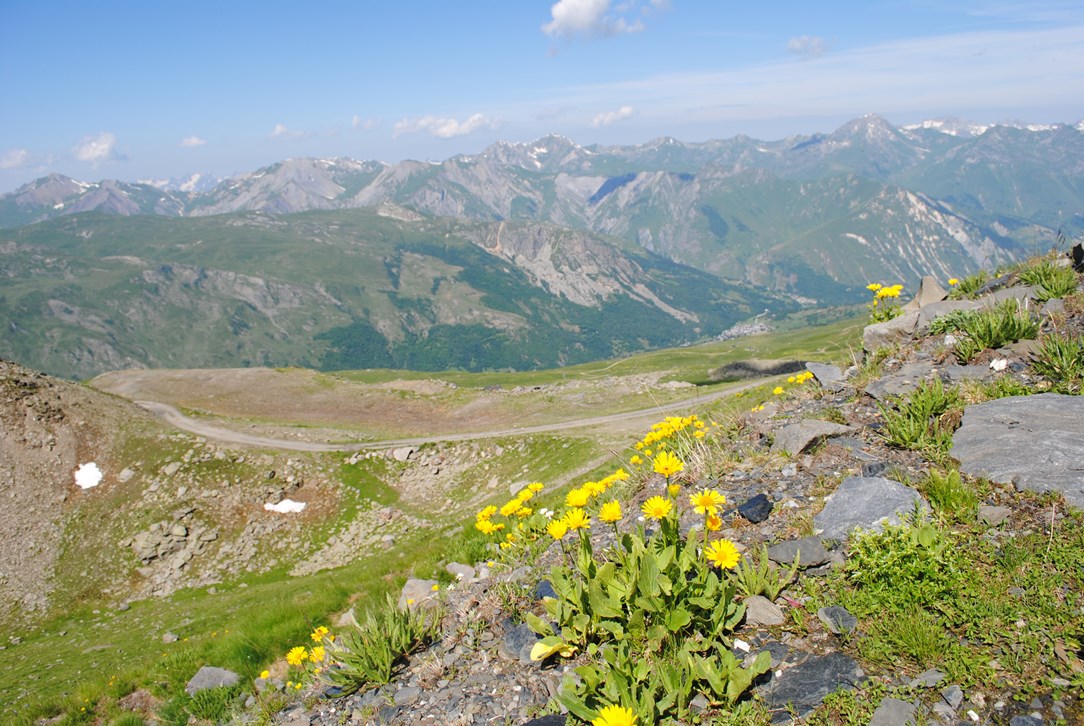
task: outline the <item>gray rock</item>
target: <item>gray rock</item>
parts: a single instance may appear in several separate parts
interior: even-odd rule
[[[1054,315],[1063,314],[1065,311],[1065,304],[1063,299],[1057,298],[1047,301],[1043,306],[1041,312],[1042,316],[1047,317]]]
[[[964,696],[962,688],[958,685],[951,685],[941,690],[942,699],[949,707],[954,710],[958,708],[963,701]]]
[[[911,703],[887,696],[881,702],[870,719],[869,726],[903,726],[907,724],[915,724],[916,705]]]
[[[904,305],[902,309],[904,313],[916,312],[922,308],[938,302],[944,301],[948,296],[948,292],[943,289],[936,278],[926,275],[921,279],[918,291],[913,299]]]
[[[1037,492],[1058,491],[1073,507],[1084,507],[1084,397],[1048,393],[1039,395],[1002,398],[967,407],[960,428],[955,432],[950,455],[959,463],[961,472],[1001,483],[1013,483],[1017,489]],[[1034,452],[1028,456],[1020,456],[1021,451]]]
[[[825,696],[840,689],[854,690],[864,678],[864,673],[855,661],[845,654],[836,652],[823,656],[810,658],[795,667],[786,670],[779,676],[760,688],[771,709],[782,709],[790,703],[799,715],[804,715],[822,703]]]
[[[422,693],[422,689],[418,687],[405,686],[397,691],[393,697],[393,701],[396,706],[406,706],[411,704],[418,700]]]
[[[920,313],[914,312],[907,314],[901,315],[891,320],[866,326],[863,332],[863,347],[865,351],[872,352],[882,347],[888,346],[910,338],[916,328]]]
[[[1024,285],[1022,286],[1016,286],[999,290],[981,299],[985,307],[993,307],[1006,300],[1014,300],[1020,303],[1025,303],[1036,299],[1037,291],[1035,287]]]
[[[239,682],[239,675],[227,669],[210,666],[202,666],[185,686],[185,691],[190,695],[194,695],[198,692],[214,688],[233,686]]]
[[[923,307],[919,312],[919,318],[916,328],[917,333],[924,334],[928,331],[931,323],[938,318],[953,312],[963,310],[978,310],[984,306],[981,302],[973,300],[946,300],[941,302],[936,302]]]
[[[412,578],[405,583],[402,589],[398,602],[398,606],[401,611],[409,608],[421,607],[436,594],[432,587],[438,584],[436,580],[425,580]]]
[[[914,688],[922,687],[931,688],[938,685],[946,676],[946,674],[936,669],[931,668],[920,674],[910,681],[909,687]]]
[[[469,583],[475,578],[476,574],[475,569],[469,565],[453,562],[445,565],[445,570],[462,582]]]
[[[523,724],[523,726],[564,726],[567,721],[566,715],[552,714],[533,719]]]
[[[1034,713],[1033,712],[1032,714],[1020,715],[1012,717],[1009,722],[1009,726],[1043,726],[1044,722],[1040,714]]]
[[[999,525],[1003,522],[1012,514],[1012,510],[1008,508],[988,505],[981,505],[978,509],[978,517],[979,521],[990,526],[995,526]]]
[[[400,447],[392,450],[391,452],[391,456],[395,461],[402,462],[406,462],[416,453],[416,449],[413,447]]]
[[[171,462],[162,469],[163,474],[168,477],[175,475],[179,470],[182,465],[178,462]]]
[[[884,523],[900,524],[903,517],[913,511],[917,503],[921,509],[929,510],[929,505],[917,491],[892,480],[879,477],[848,477],[828,499],[822,511],[814,517],[814,527],[827,538],[844,539],[856,527],[868,530],[881,531]]]
[[[168,644],[176,642],[179,640],[179,636],[169,631],[167,631],[162,637],[161,639],[164,644]]]
[[[801,454],[812,444],[825,438],[850,433],[854,430],[851,427],[820,420],[810,419],[786,426],[775,432],[771,452],[784,452],[794,455]]]
[[[844,374],[838,366],[815,362],[807,362],[805,365],[806,369],[813,374],[818,383],[827,390],[835,392],[841,390],[844,386]]]
[[[831,606],[819,609],[817,614],[822,623],[834,634],[839,635],[848,635],[856,629],[857,625],[857,619],[845,608],[841,606]]]
[[[829,561],[829,552],[824,548],[821,538],[816,535],[795,540],[787,541],[773,545],[768,548],[768,556],[772,561],[782,564],[790,565],[798,558],[799,564],[803,569],[820,565]]]
[[[746,608],[745,618],[747,624],[769,626],[781,625],[786,621],[783,611],[767,598],[757,595],[745,599],[744,603]]]
[[[933,363],[912,363],[902,366],[899,370],[885,375],[871,382],[865,389],[866,394],[881,402],[885,402],[891,397],[904,395],[914,390],[920,382],[932,378],[935,374]]]
[[[129,481],[136,473],[130,468],[125,467],[118,475],[118,479],[121,483],[125,483]]]
[[[510,660],[517,660],[524,664],[531,664],[530,653],[533,647],[541,638],[527,624],[523,623],[509,630],[505,634],[498,651],[501,656]]]
[[[961,365],[951,364],[942,367],[941,372],[948,382],[953,383],[958,383],[969,380],[979,380],[990,376],[994,373],[987,365]]]

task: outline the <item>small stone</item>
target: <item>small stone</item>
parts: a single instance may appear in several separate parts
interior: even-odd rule
[[[748,500],[737,508],[738,513],[750,522],[756,524],[767,520],[772,511],[774,502],[765,494],[761,493]]]
[[[552,714],[533,719],[523,724],[523,726],[565,726],[567,719],[566,715]]]
[[[130,604],[127,602],[123,602],[118,605],[117,610],[119,612],[124,612],[130,610]]]
[[[467,583],[471,582],[475,577],[475,569],[469,565],[453,562],[445,565],[445,571],[452,575],[458,580]]]
[[[915,723],[914,717],[916,709],[914,704],[894,698],[887,697],[882,700],[872,716],[868,726],[902,726]]]
[[[800,717],[821,704],[825,696],[840,689],[853,690],[864,679],[864,673],[855,661],[843,653],[834,652],[824,656],[811,657],[795,667],[787,669],[760,688],[770,707],[782,709],[791,705]]]
[[[999,525],[1007,519],[1013,512],[1010,508],[986,505],[981,505],[978,510],[978,515],[979,521],[989,526],[995,526]]]
[[[963,701],[964,696],[962,688],[958,685],[951,685],[941,690],[941,696],[945,703],[954,710],[958,708]]]
[[[523,623],[506,632],[497,653],[509,660],[518,660],[524,664],[531,664],[530,651],[540,638],[527,624]]]
[[[179,636],[171,632],[167,631],[162,637],[162,642],[166,644],[177,642],[179,640]]]
[[[927,688],[931,688],[937,686],[946,676],[944,673],[936,669],[928,669],[910,681],[909,687],[914,688],[922,687]]]
[[[393,701],[396,706],[406,706],[411,704],[418,700],[422,693],[422,688],[406,686],[397,691],[393,697]]]
[[[538,601],[548,597],[549,598],[557,599],[557,594],[553,587],[551,582],[547,579],[539,582],[534,589],[534,596]]]
[[[809,419],[785,426],[775,432],[771,452],[776,453],[784,452],[793,455],[798,455],[802,453],[813,444],[828,437],[842,435],[854,431],[851,427],[815,419]]]
[[[828,551],[824,548],[821,538],[817,536],[811,536],[796,540],[792,540],[776,544],[768,548],[768,555],[771,560],[778,563],[788,565],[793,564],[796,558],[802,568],[814,567],[828,562],[830,558]]]
[[[398,601],[398,606],[400,610],[412,609],[421,606],[432,598],[436,592],[432,587],[438,584],[436,580],[426,580],[411,578],[404,585]]]
[[[185,690],[189,695],[194,695],[198,692],[214,688],[233,686],[239,682],[239,675],[227,669],[210,666],[202,666],[186,685]]]
[[[1009,726],[1043,726],[1044,722],[1040,714],[1036,713],[1030,713],[1032,714],[1014,716],[1009,722]]]
[[[689,709],[694,713],[699,714],[706,710],[710,704],[707,698],[702,694],[697,694],[689,703]]]
[[[765,597],[757,595],[745,599],[744,603],[746,607],[745,619],[747,624],[751,625],[774,626],[783,624],[786,619],[781,609]]]
[[[818,610],[818,617],[831,632],[837,635],[847,635],[854,631],[857,626],[857,619],[842,606],[830,606]]]

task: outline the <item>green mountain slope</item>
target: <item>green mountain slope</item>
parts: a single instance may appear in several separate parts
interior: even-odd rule
[[[9,322],[0,334],[0,356],[62,376],[86,377],[106,370],[127,367],[307,366],[328,369],[387,366],[432,369],[536,368],[574,363],[711,336],[754,313],[794,309],[793,301],[732,283],[641,250],[627,249],[594,235],[537,224],[432,220],[389,208],[306,213],[284,217],[249,214],[194,218],[128,217],[77,215],[0,233],[1,316]]]

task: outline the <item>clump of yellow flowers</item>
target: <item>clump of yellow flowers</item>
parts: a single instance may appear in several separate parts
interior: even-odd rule
[[[898,316],[901,311],[898,300],[903,289],[903,284],[887,286],[877,283],[871,283],[865,287],[872,292],[873,298],[867,306],[870,311],[870,322],[875,323],[890,320]]]

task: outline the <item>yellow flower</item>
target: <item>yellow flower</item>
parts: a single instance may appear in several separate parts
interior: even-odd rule
[[[528,485],[527,489],[534,493],[540,492],[544,489],[544,485],[539,482],[535,482]]]
[[[559,540],[564,537],[568,530],[567,524],[563,520],[557,519],[553,519],[547,525],[546,530],[555,540]]]
[[[589,481],[583,484],[581,488],[587,492],[590,497],[598,496],[605,492],[607,488],[606,484],[602,482]]]
[[[504,504],[499,511],[502,516],[509,517],[522,506],[522,502],[519,499],[515,499]]]
[[[725,497],[716,490],[712,489],[705,489],[690,495],[690,503],[698,514],[708,514],[713,515],[717,514],[719,507],[726,503]]]
[[[313,641],[318,643],[322,641],[324,637],[329,633],[329,629],[324,626],[318,626],[310,635],[310,637]]]
[[[304,685],[300,682],[299,682],[295,684],[295,690],[302,690],[303,686]]]
[[[796,383],[796,377],[794,376],[789,376],[787,379],[787,383],[793,384]]]
[[[668,478],[673,475],[681,472],[684,468],[684,463],[676,456],[668,451],[662,451],[653,460],[653,467],[655,472]]]
[[[475,528],[486,535],[492,534],[498,530],[500,526],[491,522],[490,520],[486,519],[476,521]]]
[[[582,488],[578,488],[572,490],[567,493],[565,503],[566,507],[575,508],[584,507],[588,503],[590,496],[589,492]]]
[[[947,283],[951,286],[955,286],[959,284],[959,280],[956,278],[950,278]]]
[[[650,498],[642,505],[641,510],[646,517],[656,520],[660,520],[669,514],[672,508],[672,504],[669,500],[659,496],[655,496]]]
[[[496,506],[491,505],[486,507],[477,513],[476,518],[478,520],[487,520],[494,514],[498,511]]]
[[[532,509],[524,506],[519,508],[514,514],[518,517],[525,518],[529,516],[533,513]]]
[[[316,646],[311,649],[309,656],[310,660],[315,663],[323,661],[325,656],[325,648],[322,646]]]
[[[772,393],[775,395],[781,395],[784,393],[784,389],[780,386],[778,386],[773,389]]]
[[[435,583],[431,586],[431,590],[434,591],[439,591],[439,584]]]
[[[638,455],[633,455],[629,460],[630,465],[638,465],[642,463],[642,458]]]
[[[269,679],[270,675],[269,671],[267,670],[263,670],[258,677],[265,680]]]
[[[694,438],[700,439],[704,437],[706,433],[702,430],[696,430],[693,434]]]
[[[406,599],[406,603],[409,607],[409,605],[413,605],[415,603],[415,599],[411,598]]]
[[[705,524],[707,531],[718,531],[722,526],[722,518],[714,514],[709,514],[706,518]]]
[[[622,468],[618,468],[610,477],[615,481],[627,481],[631,476]]]
[[[866,286],[868,290],[876,292],[882,288],[882,285],[878,283],[871,283]]]
[[[599,511],[599,520],[605,522],[616,522],[621,520],[622,514],[620,502],[616,500],[603,503]]]
[[[571,530],[590,528],[590,519],[582,509],[575,508],[568,511],[563,518],[564,524]]]
[[[667,489],[669,497],[672,499],[676,499],[681,490],[681,485],[676,483],[668,485]]]
[[[304,662],[308,657],[308,652],[304,646],[297,646],[289,650],[286,657],[287,664],[297,666]]]
[[[599,716],[591,722],[592,726],[636,726],[637,719],[632,710],[616,705],[610,705],[603,708],[599,711]]]
[[[736,566],[741,557],[732,541],[724,539],[711,542],[704,551],[705,558],[714,565],[723,569],[731,569]]]
[[[534,492],[529,489],[530,488],[525,488],[518,493],[517,497],[521,502],[525,502],[529,500],[534,496]]]
[[[644,454],[649,457],[653,456],[653,451],[649,448],[645,449],[644,450]]]

